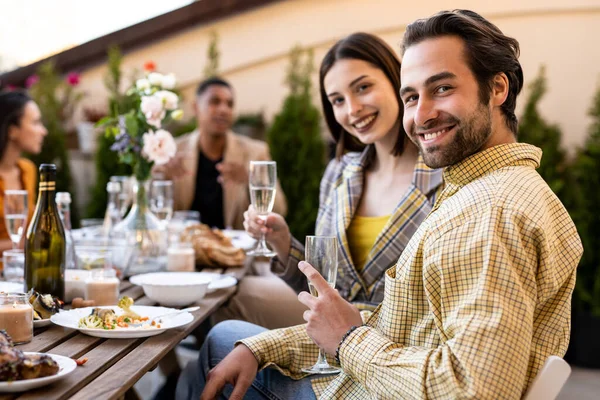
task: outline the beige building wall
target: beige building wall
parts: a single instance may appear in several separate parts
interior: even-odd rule
[[[283,84],[289,50],[295,44],[314,48],[316,68],[326,50],[340,37],[359,30],[375,33],[383,38],[397,51],[406,25],[417,18],[427,16],[441,9],[456,8],[470,8],[482,14],[496,24],[506,33],[518,39],[521,44],[521,59],[527,83],[536,75],[541,64],[546,65],[549,91],[541,104],[541,111],[549,121],[557,123],[562,127],[564,144],[570,151],[583,142],[589,121],[586,114],[593,96],[600,83],[600,54],[596,42],[600,35],[600,0],[558,0],[452,1],[432,0],[419,2],[392,0],[290,0],[263,7],[211,24],[189,29],[126,54],[124,61],[124,70],[140,69],[145,61],[153,60],[161,72],[174,72],[178,77],[186,102],[186,118],[192,118],[191,104],[195,87],[202,78],[210,32],[215,29],[219,34],[220,68],[224,77],[232,82],[236,90],[238,112],[255,112],[263,109],[269,121],[280,108],[287,89]],[[103,86],[103,76],[106,72],[106,65],[99,65],[82,72],[82,88],[89,94],[84,104],[91,106],[102,106],[106,104],[106,92]],[[318,101],[316,86],[318,77],[315,73],[315,101]],[[518,105],[522,107],[527,89]]]

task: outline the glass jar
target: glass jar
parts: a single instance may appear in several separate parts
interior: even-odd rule
[[[92,300],[95,302],[95,306],[116,306],[118,302],[120,281],[116,276],[116,271],[110,267],[105,269],[100,269],[92,270],[89,276],[86,280],[85,287],[85,300]]]
[[[20,344],[29,343],[33,337],[33,309],[29,301],[27,294],[23,293],[8,293],[0,292],[0,329],[4,329],[11,337],[14,344]]]
[[[195,272],[195,253],[191,243],[181,242],[177,242],[171,244],[167,252],[167,271],[186,272]]]

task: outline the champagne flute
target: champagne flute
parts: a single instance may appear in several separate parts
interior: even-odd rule
[[[252,205],[257,211],[259,217],[265,222],[268,215],[272,210],[276,193],[276,185],[277,177],[275,161],[251,161],[249,172],[249,185]],[[246,254],[253,256],[259,256],[272,257],[277,254],[267,247],[264,233],[261,233],[260,238],[255,248]]]
[[[334,288],[337,276],[337,238],[332,236],[306,236],[305,249],[305,260],[315,268],[323,277],[327,282],[330,287]],[[332,374],[339,373],[340,369],[329,365],[327,361],[323,350],[319,348],[318,358],[316,363],[312,367],[302,369],[303,372],[314,374]],[[311,295],[318,297],[318,291],[309,280],[308,284]]]
[[[173,185],[171,180],[154,180],[151,185],[150,194],[150,208],[157,218],[166,226],[171,218],[173,213]]]
[[[25,230],[28,213],[28,194],[26,190],[5,190],[4,207],[4,211],[6,227],[12,242],[13,249],[17,249]]]

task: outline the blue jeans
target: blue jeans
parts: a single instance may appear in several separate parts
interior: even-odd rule
[[[208,371],[211,369],[233,350],[236,341],[264,332],[265,328],[242,321],[230,320],[219,323],[211,329],[201,350],[197,363],[191,362],[187,365],[180,377],[177,385],[176,396],[177,400],[191,399],[198,400],[204,388]],[[267,368],[259,372],[244,397],[251,400],[258,399],[280,400],[297,399],[317,399],[312,389],[310,377],[299,380],[294,380],[281,374],[277,369]],[[229,399],[234,387],[227,384],[224,389],[221,398]]]

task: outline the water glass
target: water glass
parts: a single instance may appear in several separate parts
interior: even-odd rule
[[[3,276],[6,281],[12,282],[16,282],[20,283],[24,282],[24,251],[17,249],[7,250],[3,252]]]

